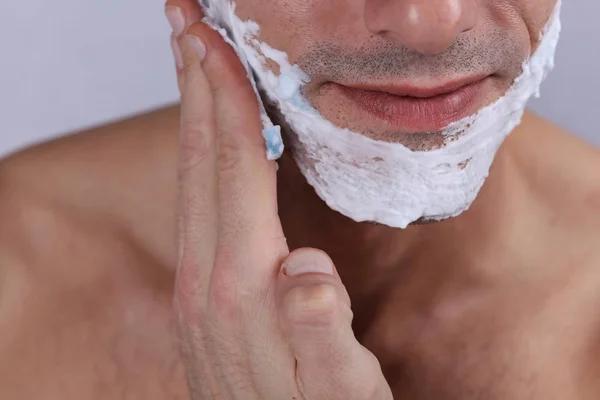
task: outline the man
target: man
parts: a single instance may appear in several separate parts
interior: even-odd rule
[[[529,113],[497,152],[488,180],[469,209],[458,216],[430,224],[413,224],[404,230],[371,223],[358,223],[327,207],[303,178],[288,153],[280,161],[275,188],[275,163],[265,160],[258,105],[240,62],[218,34],[199,22],[203,12],[190,0],[168,0],[166,9],[174,31],[174,50],[183,104],[30,148],[3,160],[0,169],[0,398],[6,399],[390,399],[510,399],[597,399],[600,395],[599,334],[597,305],[600,298],[600,153],[571,135]],[[474,0],[303,2],[238,0],[237,14],[261,23],[261,38],[297,59],[312,45],[332,42],[340,48],[370,50],[383,40],[408,50],[422,65],[409,70],[412,88],[428,87],[421,77],[428,71],[440,71],[440,82],[453,79],[456,66],[479,49],[512,40],[514,56],[522,61],[533,53],[557,0]],[[360,131],[382,126],[381,120],[325,93],[308,99],[336,124]],[[477,102],[479,109],[501,97],[519,73],[507,56]]]

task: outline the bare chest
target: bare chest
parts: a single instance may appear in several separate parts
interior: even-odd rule
[[[600,278],[598,268],[590,268],[571,279],[556,279],[546,291],[528,291],[516,284],[505,288],[500,297],[490,296],[458,297],[458,301],[423,303],[414,308],[414,293],[410,286],[399,285],[377,317],[364,341],[365,345],[378,357],[396,398],[410,400],[514,400],[527,399],[562,400],[567,399],[590,400],[599,398],[597,358],[597,309]],[[109,258],[95,265],[99,257],[90,257],[86,247],[86,258],[73,262],[72,252],[66,257],[59,256],[53,261],[58,264],[69,258],[72,264],[37,270],[39,274],[11,285],[12,290],[21,294],[0,305],[0,399],[60,400],[67,399],[189,400],[171,306],[173,275],[154,273],[145,260],[135,256]]]
[[[600,272],[590,268],[589,273],[583,273],[570,279],[556,280],[543,289],[522,287],[518,281],[498,292],[490,288],[477,293],[453,294],[445,298],[441,292],[439,299],[409,305],[405,290],[390,298],[384,310],[380,312],[365,339],[365,345],[378,357],[396,398],[415,400],[473,400],[477,399],[498,400],[542,399],[549,400],[577,399],[583,400],[600,398],[600,370],[598,362],[598,320],[597,303],[600,290]]]

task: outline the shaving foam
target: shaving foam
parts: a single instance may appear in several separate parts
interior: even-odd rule
[[[258,40],[259,26],[251,20],[241,21],[235,13],[235,4],[227,0],[203,0],[207,22],[217,29],[234,48],[248,71],[248,76],[256,92],[260,107],[268,158],[277,159],[283,151],[280,127],[271,123],[257,90],[258,86],[276,106],[293,132],[290,139],[295,160],[300,170],[319,196],[329,207],[358,222],[371,221],[399,228],[405,228],[411,223],[420,219],[441,220],[459,215],[467,209],[475,199],[488,175],[497,150],[511,131],[520,123],[528,100],[533,96],[538,96],[541,83],[554,64],[554,56],[561,27],[559,15],[562,1],[558,0],[554,10],[542,32],[538,49],[522,64],[522,72],[503,97],[473,115],[451,124],[441,131],[445,141],[442,147],[427,151],[413,151],[401,144],[375,140],[347,129],[336,126],[324,118],[303,96],[300,88],[311,80],[297,65],[291,65],[286,53]],[[280,73],[276,75],[267,65],[267,59],[278,64]]]

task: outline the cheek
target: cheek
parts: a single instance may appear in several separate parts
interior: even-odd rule
[[[517,2],[521,4],[520,12],[530,34],[531,45],[533,50],[535,50],[539,43],[540,33],[546,24],[552,14],[553,11],[557,4],[557,0],[522,0]]]
[[[548,21],[558,1],[559,0],[480,0],[485,2],[485,9],[491,24],[496,24],[511,35],[516,35],[526,48],[525,51],[530,54],[536,50],[540,41],[540,33]]]
[[[289,56],[291,60],[295,59],[295,55],[299,54],[300,49],[310,36],[311,32],[311,28],[310,21],[313,19],[311,14],[313,1],[287,0],[236,0],[236,14],[243,21],[249,19],[259,24],[260,28],[259,39],[264,42],[277,49],[285,51]]]

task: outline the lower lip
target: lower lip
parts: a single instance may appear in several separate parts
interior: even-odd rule
[[[396,129],[406,132],[433,132],[438,131],[455,122],[473,113],[475,104],[485,80],[484,79],[451,92],[427,98],[419,98],[407,96],[398,96],[383,92],[357,89],[339,85],[346,97],[371,114],[386,121]]]

